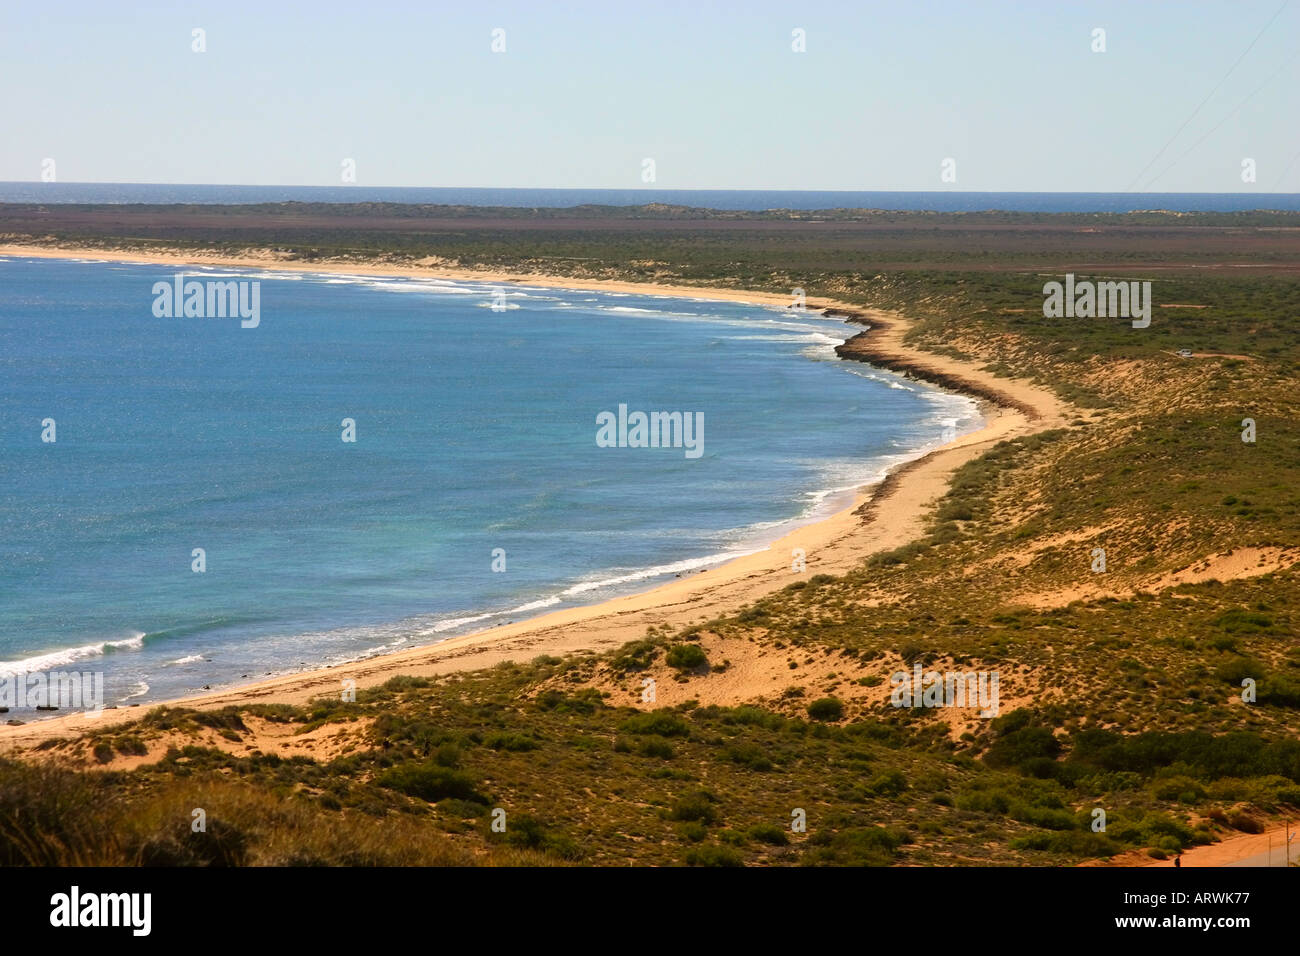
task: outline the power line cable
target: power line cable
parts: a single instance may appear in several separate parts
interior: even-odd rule
[[[1297,151],[1285,165],[1282,172],[1272,186],[1270,191],[1275,192],[1280,184],[1281,184],[1292,167],[1300,157],[1300,151]]]
[[[1252,98],[1288,67],[1292,64],[1289,57],[1265,80],[1243,99],[1213,127],[1204,134],[1194,143],[1160,172],[1147,181],[1144,188],[1149,190],[1152,184],[1163,176],[1179,162],[1192,152],[1237,113]]]
[[[1232,74],[1267,30],[1289,4],[1289,0],[1283,0],[1282,4],[1215,86],[1153,157],[1134,178],[1125,191],[1131,191],[1136,184],[1164,153],[1172,143],[1192,121]]]

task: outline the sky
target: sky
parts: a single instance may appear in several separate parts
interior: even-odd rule
[[[49,168],[60,182],[341,185],[350,159],[360,186],[994,190],[998,191],[1300,192],[1300,0],[1216,2],[979,2],[975,0],[736,2],[563,2],[337,2],[7,1],[0,5],[0,181],[35,181]]]

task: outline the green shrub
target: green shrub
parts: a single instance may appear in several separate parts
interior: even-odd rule
[[[1267,615],[1238,608],[1234,608],[1224,612],[1216,617],[1211,623],[1228,633],[1257,633],[1271,630],[1274,622]]]
[[[1121,851],[1121,846],[1104,834],[1075,830],[1046,833],[1037,833],[1012,839],[1009,845],[1014,850],[1040,850],[1080,857],[1109,857]]]
[[[902,772],[894,769],[876,775],[866,786],[869,793],[875,796],[893,796],[902,793],[908,785]]]
[[[975,791],[958,797],[956,803],[958,809],[969,812],[988,813],[999,815],[1005,815],[1010,811],[1011,801],[1005,794],[998,791]]]
[[[762,843],[777,846],[784,846],[789,844],[789,839],[783,827],[770,823],[760,823],[751,826],[747,832],[749,838]]]
[[[189,819],[183,819],[146,839],[136,850],[139,865],[148,867],[207,866],[242,866],[247,864],[249,836],[238,827],[222,819],[208,815],[204,831],[192,832]]]
[[[686,855],[686,863],[691,866],[714,867],[744,867],[743,856],[737,851],[729,847],[714,846],[710,845],[690,850]]]
[[[680,717],[666,710],[657,710],[647,713],[638,714],[623,722],[620,729],[626,733],[634,735],[655,735],[663,737],[689,737],[691,730],[690,724]]]
[[[994,730],[997,736],[984,756],[984,761],[993,767],[1015,767],[1025,773],[1041,764],[1041,760],[1052,764],[1061,751],[1061,743],[1048,727],[1027,723],[1028,718],[1020,718],[1018,711],[994,721]]]
[[[669,665],[680,671],[694,670],[707,664],[707,657],[702,648],[695,644],[677,644],[669,649],[666,656],[666,661]]]
[[[1187,804],[1193,804],[1201,802],[1206,796],[1206,791],[1200,783],[1192,778],[1184,775],[1178,775],[1158,779],[1152,784],[1151,791],[1153,796],[1157,799],[1165,801],[1175,801]]]
[[[397,675],[385,682],[380,689],[390,692],[397,693],[412,689],[428,688],[430,681],[426,678],[408,675]]]
[[[556,689],[548,689],[537,696],[536,703],[540,709],[562,713],[570,713],[588,715],[593,713],[600,707],[604,706],[599,691],[594,688],[586,688],[570,696]]]
[[[752,743],[744,742],[728,746],[725,752],[728,758],[734,762],[755,771],[763,772],[773,769],[773,763],[767,756],[763,749]]]
[[[244,731],[248,730],[238,710],[233,705],[214,711],[197,711],[193,713],[193,719],[200,725],[219,730]]]
[[[375,780],[379,786],[430,802],[436,802],[450,798],[482,803],[487,803],[487,798],[477,792],[470,777],[445,767],[434,764],[408,764],[391,767]]]
[[[458,819],[478,819],[488,813],[488,806],[484,803],[454,798],[439,800],[438,807],[439,812]]]
[[[1216,678],[1240,688],[1243,679],[1249,678],[1259,681],[1267,672],[1267,666],[1252,658],[1242,656],[1233,658],[1218,667],[1216,671]]]
[[[530,814],[523,813],[507,817],[505,834],[499,837],[510,846],[539,851],[567,860],[577,860],[581,858],[581,852],[577,844],[568,837],[552,832],[541,820]]]
[[[888,866],[894,863],[900,846],[909,840],[904,832],[892,828],[871,826],[846,830],[833,834],[821,831],[808,840],[814,846],[805,853],[802,862],[806,865]]]
[[[807,712],[812,719],[823,721],[838,721],[842,719],[844,711],[843,703],[838,698],[832,697],[826,697],[815,701],[808,705]]]
[[[674,751],[671,745],[666,739],[660,737],[648,739],[642,742],[639,752],[644,756],[670,759],[674,758]]]
[[[142,756],[147,755],[148,749],[145,743],[140,737],[133,735],[125,735],[117,739],[115,745],[118,752],[124,755],[133,756]]]
[[[937,520],[941,522],[954,521],[971,521],[974,516],[972,510],[965,502],[955,501],[950,501],[940,508],[936,516]]]
[[[707,837],[708,833],[707,827],[703,823],[696,821],[688,821],[680,824],[677,829],[680,835],[688,841],[696,843],[701,842]]]
[[[678,798],[672,805],[669,811],[669,818],[675,821],[697,821],[706,826],[716,822],[717,814],[714,805],[715,799],[708,791],[698,790]]]
[[[1018,803],[1013,805],[1011,812],[1012,819],[1049,830],[1068,830],[1076,828],[1077,822],[1073,814],[1066,810],[1023,803]]]
[[[734,724],[759,727],[770,730],[780,730],[786,725],[786,718],[780,715],[756,706],[748,705],[742,705],[731,709],[716,708],[717,717],[725,724]]]
[[[659,650],[659,644],[652,640],[641,640],[626,643],[611,660],[611,667],[618,672],[625,672],[631,670],[645,670],[657,655]]]
[[[1228,824],[1235,829],[1243,833],[1256,834],[1264,832],[1265,827],[1261,821],[1244,812],[1235,812],[1228,815]]]

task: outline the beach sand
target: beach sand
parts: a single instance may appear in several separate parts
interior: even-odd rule
[[[893,368],[980,397],[985,427],[895,469],[881,484],[858,490],[851,506],[827,518],[795,529],[761,551],[639,593],[588,606],[560,610],[434,644],[328,668],[286,675],[168,702],[203,709],[250,703],[301,703],[314,696],[339,693],[343,679],[354,679],[359,688],[380,684],[397,674],[421,676],[490,667],[501,662],[580,651],[604,651],[644,637],[649,626],[689,627],[735,611],[795,581],[818,573],[841,574],[860,565],[871,554],[900,546],[921,535],[929,509],[946,490],[953,472],[1000,441],[1063,425],[1074,411],[1046,390],[1027,381],[999,377],[968,362],[915,349],[903,342],[911,323],[901,316],[825,299],[808,298],[808,309],[835,309],[869,325],[869,331],[841,347],[841,355],[886,362]],[[155,263],[172,267],[193,265],[429,278],[730,300],[788,307],[791,297],[745,290],[572,279],[557,276],[447,270],[432,266],[362,265],[326,261],[307,263],[281,261],[270,255],[233,257],[119,253],[88,249],[0,245],[0,255]],[[52,737],[71,736],[138,717],[147,707],[108,709],[98,716],[71,714],[16,726],[0,726],[0,752],[30,747]],[[806,554],[806,571],[792,572],[792,551],[800,547]]]

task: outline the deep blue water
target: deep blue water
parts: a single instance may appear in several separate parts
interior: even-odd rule
[[[623,189],[507,189],[337,186],[273,186],[0,182],[0,202],[99,203],[193,203],[226,204],[297,201],[306,202],[383,202],[522,207],[567,207],[585,204],[636,205],[654,202],[729,210],[864,208],[889,210],[960,211],[1003,210],[1033,212],[1121,212],[1157,209],[1182,211],[1300,210],[1300,193],[1129,193],[914,191],[823,191]]]
[[[188,269],[200,277],[236,276],[261,281],[261,325],[245,330],[235,318],[156,318],[152,286],[176,272],[159,266],[12,258],[0,261],[0,673],[68,665],[105,671],[109,702],[152,700],[403,647],[645,587],[760,547],[790,525],[838,506],[849,489],[919,449],[937,444],[947,419],[963,432],[979,425],[973,403],[834,356],[832,346],[857,331],[837,320],[732,302],[510,287],[506,311],[492,310],[492,286],[435,280]],[[596,415],[622,403],[632,410],[702,412],[705,425],[702,456],[692,459],[680,448],[597,447]],[[342,419],[355,419],[357,442],[342,441]],[[206,572],[191,570],[194,548],[206,550]],[[57,441],[41,441],[43,420],[54,418]],[[505,572],[491,569],[496,548],[505,551]]]

